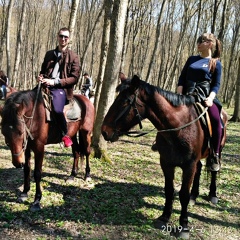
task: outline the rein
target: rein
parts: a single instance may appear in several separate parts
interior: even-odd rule
[[[23,116],[20,120],[24,125],[24,129],[25,131],[23,132],[28,134],[24,134],[23,148],[22,149],[19,153],[15,153],[12,155],[17,156],[18,156],[22,154],[26,149],[28,141],[28,136],[32,139],[30,140],[34,140],[34,139],[31,133],[31,129],[33,124],[33,118],[35,113],[37,101],[38,99],[41,87],[41,82],[38,83],[37,95],[35,100],[33,109],[32,114],[30,117],[23,115]],[[27,126],[25,122],[23,117],[27,118],[31,120],[29,128]]]
[[[164,132],[177,131],[187,127],[188,126],[189,126],[197,121],[207,112],[208,108],[207,106],[204,110],[197,118],[190,122],[180,127],[171,129],[159,130],[157,131],[160,132]]]
[[[134,94],[134,96],[131,100],[130,98],[127,99],[130,99],[130,105],[127,106],[122,113],[120,113],[118,117],[115,121],[115,125],[116,123],[116,121],[120,119],[127,110],[130,109],[133,105],[136,112],[137,112],[136,117],[138,117],[139,121],[140,129],[142,129],[142,124],[141,122],[143,118],[142,118],[137,109],[136,104],[137,94]],[[204,111],[195,119],[192,121],[182,126],[176,128],[168,129],[158,130],[158,132],[168,132],[177,131],[185,128],[196,122],[207,112],[208,108],[209,107],[205,107]],[[145,132],[133,131],[123,132],[123,134],[128,136],[131,137],[138,137],[143,136],[151,132],[157,128],[152,128],[154,129]],[[133,134],[138,134],[136,135],[131,135]]]

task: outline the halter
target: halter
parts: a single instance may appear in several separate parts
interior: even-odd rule
[[[38,83],[37,95],[35,100],[33,109],[32,113],[33,114],[29,117],[25,115],[19,119],[23,124],[24,126],[24,137],[23,146],[22,150],[18,153],[13,153],[13,156],[19,156],[26,150],[28,141],[28,137],[30,137],[32,141],[34,139],[31,133],[31,130],[33,122],[33,118],[35,113],[37,101],[39,96],[41,86],[41,82]],[[25,122],[24,117],[28,119],[30,119],[30,124],[29,129],[27,126]]]
[[[135,117],[137,117],[139,126],[141,130],[143,128],[142,123],[143,118],[141,116],[137,108],[137,105],[141,106],[137,101],[137,99],[138,89],[131,98],[131,96],[127,98],[127,101],[129,101],[129,103],[120,113],[117,117],[114,122],[114,126],[116,126],[117,121],[126,113],[130,111],[131,107],[132,107],[135,113]],[[139,137],[147,134],[155,129],[155,128],[149,131],[145,132],[134,131],[122,132],[121,133],[121,134],[126,135],[130,137]],[[137,134],[138,135],[133,135],[133,134]],[[116,127],[115,128],[116,130]]]
[[[141,130],[142,128],[142,119],[141,115],[140,115],[138,110],[136,104],[141,105],[139,104],[138,104],[136,100],[137,96],[136,92],[133,97],[129,97],[128,96],[127,101],[129,101],[129,103],[117,117],[114,122],[115,127],[117,122],[125,113],[130,111],[131,107],[133,107],[134,111],[136,113],[135,117],[136,116],[138,120],[138,123]]]

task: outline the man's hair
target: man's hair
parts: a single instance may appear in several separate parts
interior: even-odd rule
[[[65,27],[61,28],[58,32],[58,34],[62,31],[68,31],[70,34],[70,32],[69,28]]]
[[[88,76],[89,75],[86,71],[83,75],[84,76]]]

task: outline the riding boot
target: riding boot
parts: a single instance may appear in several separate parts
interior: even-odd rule
[[[64,144],[65,147],[70,147],[73,143],[71,139],[67,134],[67,125],[66,120],[64,114],[57,114],[57,121],[58,119],[59,126],[61,130],[63,135],[62,140]]]
[[[65,135],[62,139],[63,142],[65,147],[70,147],[73,143],[71,139],[68,135]]]

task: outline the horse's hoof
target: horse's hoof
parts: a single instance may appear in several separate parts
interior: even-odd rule
[[[154,220],[154,227],[163,231],[164,232],[166,228],[168,221],[167,220],[160,217]]]
[[[90,182],[92,179],[89,175],[87,178],[86,176],[84,180],[87,182]]]
[[[196,199],[197,197],[193,195],[190,196],[189,204],[190,206],[194,206],[196,203]]]
[[[196,199],[190,199],[189,201],[189,205],[192,206],[194,206],[196,203]]]
[[[218,197],[209,197],[209,201],[210,200],[212,204],[216,205],[218,202]]]
[[[185,239],[189,239],[190,237],[190,233],[188,229],[184,230],[186,229],[184,229],[178,233],[176,237],[178,238]]]
[[[70,184],[74,182],[74,176],[71,176],[67,178],[66,181],[67,184]]]
[[[39,201],[36,201],[31,205],[30,210],[30,211],[35,212],[41,210],[41,205]]]
[[[18,203],[22,203],[26,201],[28,197],[28,195],[29,194],[23,193],[18,197],[17,202]]]

